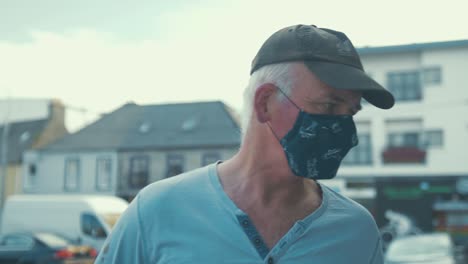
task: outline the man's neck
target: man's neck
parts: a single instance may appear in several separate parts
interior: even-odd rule
[[[238,207],[247,214],[268,247],[273,248],[277,243],[292,227],[296,222],[305,218],[316,210],[322,204],[322,198],[320,188],[314,181],[293,175],[289,167],[279,144],[269,144],[263,141],[262,144],[244,144],[238,154],[231,159],[218,165],[218,174],[225,192]],[[259,138],[256,142],[263,140]]]
[[[274,153],[269,151],[258,153],[254,151],[246,151],[241,149],[239,153],[231,159],[219,165],[218,170],[219,177],[225,191],[228,195],[241,209],[270,208],[277,210],[283,208],[293,208],[296,206],[301,206],[304,202],[315,200],[319,205],[321,200],[320,190],[316,183],[310,180],[295,176],[289,169],[285,160],[281,160],[281,156],[275,157],[265,153]],[[262,157],[254,157],[259,155]]]

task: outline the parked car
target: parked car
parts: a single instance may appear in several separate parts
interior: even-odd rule
[[[7,200],[4,207],[0,229],[0,234],[6,233],[23,232],[47,232],[63,234],[72,239],[81,240],[83,244],[87,244],[92,246],[99,251],[115,223],[128,206],[128,202],[120,198],[114,196],[98,195],[26,195],[23,194],[10,196]]]
[[[64,237],[56,234],[50,233],[39,232],[37,233],[13,233],[0,236],[0,263],[5,264],[60,264],[64,263],[83,264],[93,264],[98,252],[92,247],[84,245],[79,245]]]
[[[415,263],[422,264],[420,263],[431,264],[457,264],[456,252],[456,248],[449,234],[445,233],[432,233],[430,234],[426,234],[412,235],[395,239],[390,245],[386,253],[385,260],[385,264],[410,264]]]

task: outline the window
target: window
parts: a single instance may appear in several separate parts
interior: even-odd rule
[[[405,132],[401,133],[390,133],[388,136],[388,143],[389,147],[404,147],[408,146],[415,147],[419,147],[420,145],[420,133],[416,132]]]
[[[387,120],[385,124],[386,131],[388,131],[387,138],[387,146],[392,147],[415,146],[420,146],[422,142],[421,139],[424,130],[423,123],[422,119],[417,118],[415,119]]]
[[[428,130],[430,131],[426,131],[424,137],[424,142],[426,147],[442,147],[443,145],[443,131],[441,130]]]
[[[36,164],[31,163],[27,165],[27,177],[26,175],[24,186],[27,190],[29,188],[33,188],[36,186],[37,172],[37,168]]]
[[[203,154],[202,163],[201,165],[204,166],[211,164],[221,159],[220,154],[216,152],[208,152],[210,153],[205,153]]]
[[[99,158],[97,159],[96,168],[96,188],[97,190],[106,191],[110,190],[111,184],[112,168],[111,163],[111,159],[109,158]]]
[[[431,67],[429,68],[425,68],[423,71],[423,76],[424,84],[429,85],[436,85],[441,83],[442,79],[441,68],[439,67]]]
[[[167,170],[166,177],[171,177],[180,174],[184,172],[184,160],[182,155],[178,154],[169,154],[167,157]]]
[[[387,74],[388,80],[388,88],[393,94],[396,100],[401,101],[422,100],[422,90],[420,80],[420,75],[418,71],[409,71],[407,72],[392,72]]]
[[[83,213],[81,216],[81,228],[83,233],[90,236],[97,238],[105,238],[107,235],[102,225],[98,220],[95,215],[88,213]]]
[[[0,251],[12,251],[27,250],[33,247],[34,246],[34,242],[32,238],[28,236],[19,234],[10,234],[12,235],[7,235],[1,238],[0,239]]]
[[[149,175],[149,158],[146,154],[141,156],[135,156],[131,158],[130,162],[129,185],[130,187],[135,188],[141,188],[145,187],[148,183]]]
[[[28,168],[29,174],[30,175],[34,176],[35,174],[36,176],[36,165],[34,164],[29,164]]]
[[[406,119],[402,120],[387,120],[385,125],[387,131],[387,146],[382,152],[382,160],[384,164],[399,164],[403,163],[410,164],[410,163],[417,164],[424,164],[426,161],[426,153],[422,143],[423,131],[424,131],[422,119]]]
[[[67,191],[76,191],[79,189],[80,167],[80,160],[77,158],[69,158],[71,159],[66,159],[65,164],[65,174],[64,189]]]
[[[372,147],[370,134],[360,134],[358,135],[359,143],[357,146],[350,150],[350,151],[345,157],[343,161],[344,166],[345,165],[366,165],[372,164]]]

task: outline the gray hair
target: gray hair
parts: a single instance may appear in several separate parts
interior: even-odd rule
[[[255,92],[257,88],[264,84],[269,83],[273,84],[279,88],[288,96],[289,96],[294,83],[294,79],[292,75],[292,70],[294,63],[288,62],[286,63],[281,63],[263,66],[252,74],[248,84],[244,91],[244,97],[243,108],[241,118],[241,123],[242,141],[243,141],[253,115],[253,108]],[[285,99],[285,97],[280,91],[277,95],[278,100],[281,101]]]

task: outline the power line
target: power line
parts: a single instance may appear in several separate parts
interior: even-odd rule
[[[90,114],[97,115],[101,116],[105,114],[106,113],[94,111],[93,110],[89,110],[89,108],[81,107],[65,104],[64,107],[68,110],[85,114],[89,113]]]

